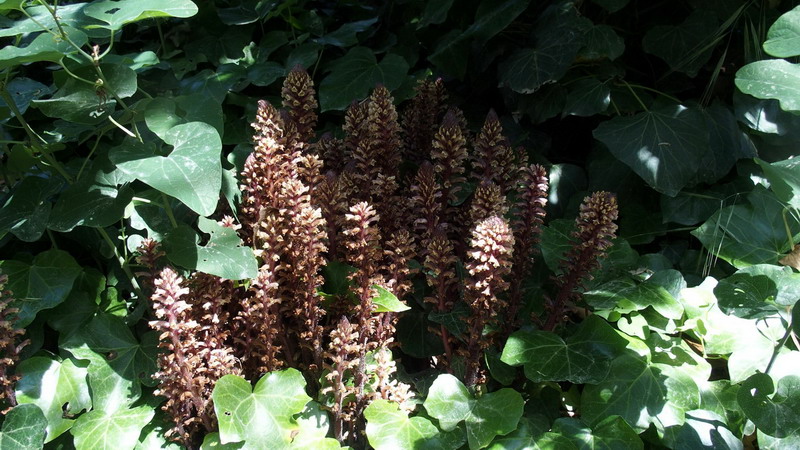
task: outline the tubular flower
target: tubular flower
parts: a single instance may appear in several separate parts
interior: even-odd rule
[[[476,224],[491,216],[503,216],[507,213],[508,209],[505,198],[502,194],[500,187],[496,184],[490,181],[484,181],[476,188],[469,211],[471,223]]]
[[[314,137],[317,120],[316,110],[318,106],[313,81],[307,72],[303,67],[298,65],[293,68],[285,78],[281,93],[284,107],[287,108],[290,121],[294,124],[296,131],[298,141],[302,143],[307,143]]]
[[[542,165],[533,164],[519,170],[518,198],[516,204],[516,217],[512,224],[515,237],[515,245],[513,266],[517,275],[512,279],[508,310],[506,316],[507,329],[514,324],[521,301],[521,286],[532,265],[531,253],[533,246],[539,242],[544,217],[546,213],[545,208],[547,201],[549,182],[546,169]]]
[[[402,124],[403,126],[406,155],[411,161],[417,163],[427,159],[431,152],[431,143],[436,130],[436,126],[444,110],[447,97],[443,81],[439,78],[435,80],[420,80],[415,88],[416,94],[411,100],[409,106],[404,112]]]
[[[457,261],[452,244],[441,227],[433,236],[428,246],[423,266],[425,270],[427,284],[433,289],[432,295],[425,297],[423,301],[433,304],[433,308],[438,312],[444,313],[452,309],[455,296],[454,290],[456,285],[455,273],[454,269]],[[452,350],[453,340],[445,326],[441,323],[438,327],[434,327],[432,331],[441,337],[445,351],[445,358],[441,361],[448,368],[452,362]]]
[[[441,191],[436,181],[433,165],[426,161],[420,167],[415,179],[414,183],[411,187],[411,191],[413,195],[411,199],[412,206],[415,219],[413,228],[415,233],[415,238],[421,249],[426,249],[433,234],[439,226],[442,213]]]
[[[325,366],[328,372],[325,376],[326,385],[321,391],[321,395],[332,395],[333,401],[329,409],[333,415],[334,435],[340,443],[344,443],[348,436],[347,431],[354,428],[357,410],[356,403],[353,399],[356,395],[356,387],[351,383],[345,382],[352,379],[359,366],[359,355],[364,353],[358,343],[360,339],[358,329],[347,320],[343,315],[338,322],[336,328],[330,332],[330,342],[325,357],[327,362]]]
[[[382,172],[388,176],[397,176],[402,156],[402,150],[401,131],[395,106],[393,102],[394,100],[386,86],[379,85],[372,92],[368,106],[368,129],[371,153],[377,159]]]
[[[514,153],[503,134],[502,126],[494,110],[490,110],[483,126],[474,143],[473,167],[476,180],[489,180],[495,182],[501,189],[502,194],[506,192],[512,179],[514,168]]]
[[[498,297],[510,286],[504,279],[510,272],[514,245],[514,238],[506,220],[496,216],[492,216],[482,221],[473,229],[467,269],[470,275],[466,296],[471,308],[471,314],[468,319],[469,334],[465,356],[466,360],[465,382],[469,385],[479,384],[482,378],[480,367],[483,351],[491,345],[492,338],[483,335],[484,326],[495,323],[498,312],[505,306],[505,302]]]
[[[454,110],[450,109],[445,116],[441,125],[433,137],[431,157],[434,165],[434,171],[440,178],[440,185],[443,193],[442,200],[445,207],[450,202],[455,200],[461,184],[465,181],[464,174],[464,164],[468,156],[466,144],[466,139]]]
[[[4,273],[0,278],[0,415],[4,415],[8,410],[16,405],[14,386],[20,377],[12,371],[19,359],[19,352],[31,341],[19,339],[24,335],[25,330],[17,328],[14,324],[19,310],[9,306],[13,300],[12,293],[5,289],[8,279]]]
[[[616,197],[612,194],[604,191],[598,191],[585,198],[580,207],[579,215],[576,221],[576,230],[572,235],[575,240],[573,247],[569,250],[562,260],[562,274],[555,279],[558,290],[555,300],[551,306],[550,314],[545,329],[553,329],[562,318],[564,309],[568,302],[577,300],[581,297],[577,291],[585,281],[592,278],[591,272],[599,268],[600,264],[599,260],[606,255],[606,251],[612,244],[617,229],[618,209]]]

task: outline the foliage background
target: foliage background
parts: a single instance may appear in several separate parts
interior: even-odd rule
[[[797,15],[790,15],[771,32],[770,26],[796,4],[789,1],[716,0],[712,1],[394,1],[105,1],[59,3],[56,24],[46,2],[0,1],[0,69],[3,79],[1,121],[5,202],[0,214],[2,270],[20,309],[16,323],[31,341],[22,351],[17,388],[19,406],[3,418],[0,444],[9,448],[41,448],[41,427],[47,428],[47,448],[158,448],[165,444],[158,397],[152,396],[157,336],[146,327],[147,302],[137,285],[133,252],[145,236],[163,240],[171,263],[233,279],[253,278],[256,265],[248,250],[205,218],[238,202],[237,176],[251,147],[249,125],[260,97],[277,104],[283,75],[297,64],[307,67],[318,87],[322,118],[319,132],[334,131],[350,101],[366,97],[377,82],[390,89],[398,102],[411,98],[416,79],[443,76],[453,104],[462,108],[474,130],[494,107],[512,142],[549,167],[551,180],[547,226],[535,275],[527,282],[528,312],[542,312],[541,294],[568,244],[568,229],[586,192],[615,191],[620,203],[620,239],[584,298],[598,316],[558,337],[525,328],[511,338],[494,363],[489,393],[477,398],[456,389],[457,380],[414,372],[431,351],[415,324],[425,313],[416,306],[399,325],[397,355],[425,403],[411,419],[387,404],[376,403],[366,412],[370,445],[389,447],[424,441],[440,447],[535,448],[596,445],[741,448],[743,441],[765,448],[798,447],[798,355],[792,315],[800,281],[795,271],[777,264],[792,250],[800,229],[797,212],[800,175],[791,159],[798,144],[796,74],[790,40],[798,34]],[[526,400],[520,416],[498,418],[517,427],[481,435],[479,423],[498,411],[488,406],[504,389],[515,390]],[[436,403],[465,404],[463,417],[447,417]],[[591,364],[559,367],[553,361],[576,355]],[[166,154],[170,157],[141,163],[136,154]],[[406,442],[388,440],[397,429],[408,430]],[[772,66],[743,66],[774,57]],[[456,390],[458,398],[436,396]]]

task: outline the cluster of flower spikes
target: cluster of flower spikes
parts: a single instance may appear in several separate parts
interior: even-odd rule
[[[15,365],[18,361],[20,352],[30,341],[20,339],[25,333],[24,329],[20,329],[15,326],[16,316],[19,310],[11,305],[14,299],[12,293],[4,288],[7,282],[7,277],[4,273],[0,278],[0,415],[4,415],[9,410],[16,405],[14,385],[19,378],[13,371]]]

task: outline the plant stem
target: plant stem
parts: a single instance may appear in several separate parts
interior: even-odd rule
[[[161,193],[163,205],[169,220],[173,228],[177,228],[178,224],[173,213],[168,197],[163,193]]]
[[[623,79],[623,82],[632,94],[643,109],[645,112],[649,112],[649,110],[640,98],[635,92],[631,85],[625,81]]]
[[[129,279],[134,290],[140,302],[144,302],[144,297],[137,280],[132,272],[128,263],[123,256],[119,253],[119,249],[105,230],[99,226],[96,230],[107,244],[112,248],[114,255],[124,272]]]

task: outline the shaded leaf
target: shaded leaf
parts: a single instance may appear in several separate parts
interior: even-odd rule
[[[758,430],[771,436],[780,438],[798,434],[800,430],[800,417],[797,413],[800,408],[800,376],[787,376],[779,379],[776,388],[771,377],[767,374],[759,373],[753,375],[743,382],[737,396],[738,401],[742,409],[749,419],[754,422]]]
[[[16,326],[24,327],[32,322],[38,311],[55,307],[66,299],[72,288],[74,282],[82,270],[75,260],[65,251],[53,249],[37,255],[31,263],[12,260],[0,261],[0,271],[8,276],[8,283],[6,288],[12,291],[16,300],[14,304],[19,310]]]
[[[577,448],[582,449],[586,448],[593,449],[643,449],[644,445],[636,432],[619,416],[610,416],[591,428],[576,418],[560,418],[555,421],[552,427],[552,432],[572,441]]]
[[[742,441],[736,437],[726,425],[725,419],[714,412],[700,409],[687,412],[684,425],[671,427],[666,430],[664,441],[672,448],[711,449],[722,449],[739,450],[743,449]]]
[[[175,126],[191,122],[203,122],[214,127],[221,137],[224,131],[222,105],[212,97],[199,94],[191,94],[182,96],[170,97],[158,97],[151,100],[147,105],[144,116],[147,127],[163,140],[167,140],[167,132]],[[283,69],[281,69],[281,75],[283,75]]]
[[[317,44],[326,45],[330,45],[340,47],[349,47],[358,44],[357,34],[365,31],[369,29],[377,22],[378,18],[374,17],[369,19],[346,23],[334,31],[326,34],[319,38],[313,39]]]
[[[45,442],[51,441],[73,426],[74,420],[66,417],[78,415],[81,411],[91,409],[92,404],[86,379],[87,371],[86,367],[79,367],[71,360],[58,361],[49,357],[37,356],[28,359],[19,364],[16,369],[22,378],[16,383],[16,396],[19,404],[34,404],[43,412],[47,422],[46,430],[47,434]]]
[[[562,116],[572,115],[581,116],[589,116],[604,112],[610,104],[610,90],[606,84],[595,78],[584,79],[571,84],[567,97]]]
[[[439,24],[445,21],[454,1],[452,0],[441,0],[443,1],[425,2],[425,8],[417,25],[417,29],[420,29],[430,25],[434,25]]]
[[[495,436],[506,434],[514,430],[522,414],[523,402],[521,395],[512,389],[506,388],[484,395],[476,399],[471,396],[464,385],[454,376],[447,374],[443,374],[438,376],[429,390],[427,398],[424,403],[424,407],[430,415],[438,420],[442,430],[447,431],[454,429],[460,422],[465,422],[467,438],[470,449],[482,448],[490,443]]]
[[[704,9],[696,9],[683,23],[677,26],[670,25],[653,27],[646,33],[642,41],[642,46],[645,51],[661,58],[668,63],[672,70],[685,73],[691,77],[696,76],[699,70],[709,59],[714,48],[708,44],[714,35],[708,32],[717,28],[718,23],[714,14]]]
[[[353,100],[365,98],[377,84],[383,84],[389,91],[399,88],[406,77],[409,68],[408,64],[402,57],[395,54],[386,54],[379,64],[373,51],[365,47],[354,47],[344,56],[332,62],[330,66],[331,73],[319,84],[319,98],[322,111],[345,109]]]
[[[173,127],[167,132],[165,142],[173,146],[173,151],[166,157],[155,154],[144,146],[131,141],[127,144],[112,150],[109,156],[120,170],[177,199],[202,216],[208,216],[214,212],[218,202],[222,179],[222,171],[220,155],[222,144],[218,133],[212,126],[202,122],[191,122]]]
[[[42,97],[51,93],[51,88],[37,81],[23,77],[16,77],[5,85],[6,90],[13,100],[15,105],[22,115],[26,112],[31,101]],[[12,117],[12,112],[4,100],[0,98],[0,120],[5,120]]]
[[[48,33],[41,33],[25,47],[18,47],[11,45],[7,45],[0,49],[0,69],[4,69],[22,64],[41,61],[57,62],[61,60],[67,55],[78,52],[66,40],[58,39]],[[64,26],[64,31],[76,45],[81,46],[87,44],[88,38],[85,33],[68,26]],[[18,33],[19,28],[14,27],[9,30],[11,34],[3,33],[5,35],[13,35]],[[42,31],[37,25],[33,31]]]
[[[143,405],[132,409],[121,409],[110,413],[100,410],[94,410],[80,416],[70,431],[74,436],[76,450],[124,450],[133,449],[137,443],[141,430],[153,417],[155,412],[153,408],[147,405]]]
[[[768,163],[756,157],[756,161],[763,171],[770,183],[770,187],[778,199],[788,204],[797,209],[800,209],[800,159],[796,158],[789,159],[772,163]]]
[[[597,24],[589,28],[586,32],[583,39],[585,44],[584,48],[580,50],[577,56],[578,60],[585,61],[596,61],[606,59],[613,61],[623,54],[625,49],[624,40],[614,30],[611,26],[603,24]]]
[[[52,206],[50,198],[60,190],[63,183],[59,178],[43,178],[35,176],[28,176],[16,184],[0,210],[0,233],[12,232],[16,237],[25,242],[32,242],[38,240],[46,228]]]
[[[618,116],[601,124],[594,131],[594,137],[605,144],[612,154],[630,167],[652,187],[658,191],[673,197],[695,177],[703,157],[709,150],[709,140],[702,116],[698,110],[676,105],[664,108],[643,112],[630,117]]]

